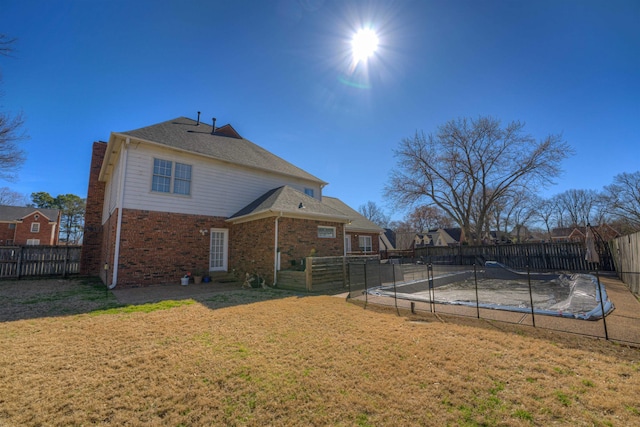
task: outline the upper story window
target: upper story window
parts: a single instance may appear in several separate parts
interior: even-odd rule
[[[152,182],[152,191],[158,192],[179,194],[184,195],[190,195],[191,180],[192,174],[192,167],[193,166],[161,159],[154,159],[154,166]]]
[[[8,228],[13,230],[14,229],[16,228],[16,224],[14,223],[9,223],[8,226]]]
[[[310,188],[305,188],[304,191],[305,194],[311,197],[314,197],[314,189]]]
[[[34,233],[38,233],[40,230],[40,224],[38,223],[32,223],[31,226],[31,232]]]

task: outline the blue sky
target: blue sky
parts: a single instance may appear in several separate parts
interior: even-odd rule
[[[392,152],[401,139],[422,130],[428,133],[452,118],[491,115],[506,123],[515,119],[526,122],[526,130],[538,139],[560,132],[577,153],[562,164],[565,172],[553,187],[538,190],[543,198],[570,189],[603,189],[618,173],[640,171],[640,1],[611,0],[507,0],[333,1],[313,0],[233,1],[103,0],[63,1],[0,0],[0,32],[18,39],[14,58],[0,57],[2,78],[0,105],[4,111],[23,111],[30,139],[22,143],[29,156],[15,183],[0,181],[0,185],[25,194],[44,190],[54,195],[71,193],[86,197],[91,143],[108,139],[111,131],[128,131],[181,116],[195,118],[200,110],[204,121],[216,116],[218,125],[229,123],[243,136],[329,183],[324,194],[340,198],[355,209],[370,200],[392,213],[381,194],[396,163]],[[376,30],[380,45],[374,56],[353,70],[351,66],[350,40],[361,26]]]

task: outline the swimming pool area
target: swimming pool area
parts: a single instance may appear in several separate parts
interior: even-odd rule
[[[365,289],[367,294],[378,296],[384,296],[407,300],[432,304],[447,304],[555,316],[585,320],[597,320],[610,313],[615,307],[609,299],[604,286],[593,274],[575,273],[533,273],[516,271],[496,262],[487,262],[484,266],[474,269],[467,267],[463,269],[434,269],[430,275],[401,275],[400,280],[387,281],[381,280],[379,285]]]

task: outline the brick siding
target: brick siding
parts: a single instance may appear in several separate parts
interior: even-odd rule
[[[94,142],[92,149],[92,155],[86,203],[83,243],[81,255],[80,268],[81,275],[102,275],[102,269],[105,259],[102,255],[103,251],[103,240],[102,217],[105,188],[105,183],[98,180],[99,175],[103,160],[106,152],[107,144],[103,142]]]
[[[342,256],[344,251],[343,234],[343,224],[337,223],[281,217],[278,220],[278,246],[280,253],[280,266],[282,270],[291,269],[294,261],[297,266],[305,258],[312,255],[319,256]],[[274,256],[275,236],[275,217],[268,218],[234,225],[231,230],[230,266],[241,279],[246,273],[257,274],[264,278],[267,284],[272,284],[275,264]],[[336,238],[318,238],[318,226],[336,227]]]
[[[179,283],[182,276],[189,272],[200,270],[208,270],[210,239],[209,233],[201,234],[198,230],[208,230],[212,228],[229,228],[222,218],[206,216],[124,209],[122,216],[117,284],[122,287],[143,286],[166,283]],[[112,278],[113,270],[112,266],[115,247],[115,224],[118,214],[114,212],[109,222],[109,242],[106,242],[104,257],[109,264],[109,277]]]

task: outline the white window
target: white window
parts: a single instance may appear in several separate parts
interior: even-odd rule
[[[228,229],[210,229],[210,264],[209,271],[227,271],[228,249]]]
[[[38,239],[28,239],[27,241],[27,245],[32,246],[30,245],[37,246],[35,245],[40,245],[40,240]]]
[[[311,197],[314,197],[314,189],[310,188],[305,188],[304,190],[305,194]]]
[[[334,227],[322,226],[318,226],[318,237],[321,238],[335,238],[336,236],[336,228]]]
[[[31,232],[34,233],[38,233],[40,230],[40,224],[38,223],[32,223],[31,226]]]
[[[346,234],[345,237],[345,251],[348,253],[352,251],[351,236],[350,234]]]
[[[372,240],[371,236],[359,236],[359,247],[360,251],[365,253],[370,252],[372,252]]]
[[[176,162],[160,159],[154,159],[154,164],[152,182],[152,191],[156,192],[180,194],[183,195],[190,195],[190,191],[192,172],[192,166]]]

